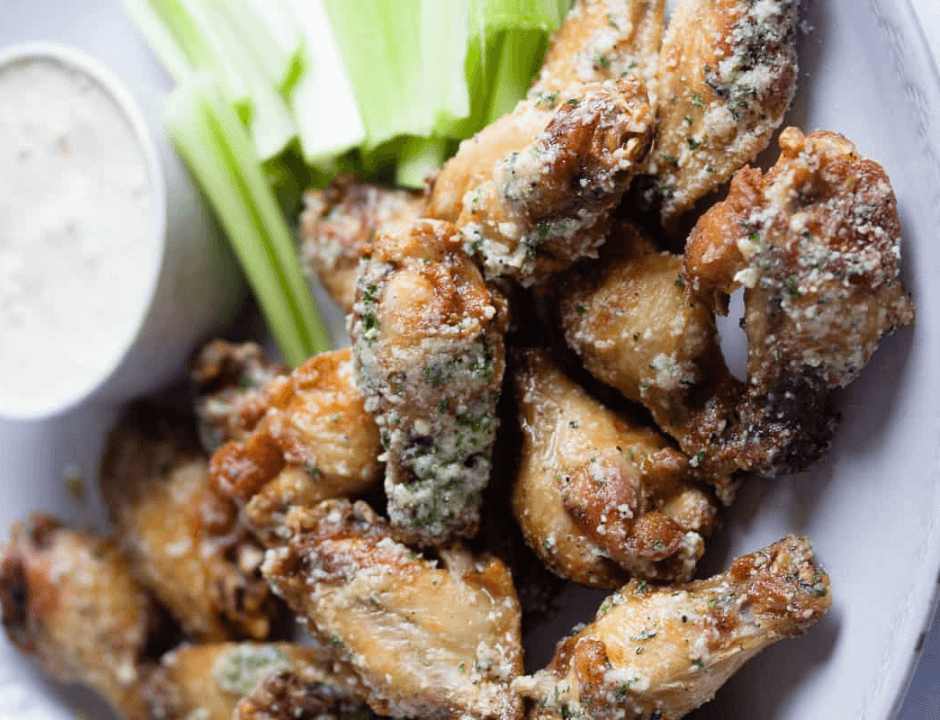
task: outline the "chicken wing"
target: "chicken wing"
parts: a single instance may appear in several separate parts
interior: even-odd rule
[[[559,718],[588,717],[598,720],[677,720],[712,698],[716,692],[747,660],[780,639],[800,635],[822,618],[832,602],[829,576],[815,564],[808,539],[791,535],[757,552],[737,558],[726,573],[681,586],[657,588],[633,581],[603,602],[594,621],[558,645],[552,664],[530,677],[518,679],[513,686],[538,704],[531,717],[540,720]]]
[[[423,214],[426,198],[422,192],[393,189],[359,181],[353,176],[339,176],[324,190],[309,190],[304,197],[305,208],[300,218],[301,250],[303,261],[317,277],[336,303],[348,313],[354,304],[359,258],[378,230],[391,231],[408,225]]]
[[[353,695],[333,685],[323,683],[316,675],[306,672],[306,667],[295,670],[281,670],[269,676],[249,694],[240,700],[232,716],[232,720],[373,720],[377,717]]]
[[[471,536],[477,529],[482,490],[489,479],[492,447],[497,423],[495,412],[504,370],[503,335],[507,326],[506,304],[501,294],[485,284],[479,271],[462,252],[463,239],[454,224],[422,219],[399,233],[378,233],[360,276],[351,325],[357,385],[366,397],[366,410],[373,414],[381,430],[387,461],[385,484],[391,521],[406,541],[434,546],[454,536]]]
[[[273,379],[289,372],[285,366],[267,360],[261,348],[255,343],[234,344],[221,340],[214,340],[206,345],[193,361],[190,376],[197,392],[196,411],[199,422],[199,436],[205,450],[211,453],[227,441],[245,439],[267,410],[269,399],[266,389]]]
[[[138,404],[125,414],[111,432],[102,462],[101,490],[113,522],[119,544],[131,562],[135,575],[166,607],[189,635],[207,641],[247,636],[261,639],[268,635],[276,602],[258,571],[264,552],[247,532],[236,527],[236,507],[210,487],[208,461],[196,442],[190,418],[174,420],[164,412]]]
[[[801,469],[818,458],[828,445],[836,422],[827,402],[831,389],[849,384],[871,358],[884,335],[914,321],[914,307],[899,278],[901,229],[895,196],[881,166],[860,156],[852,143],[835,133],[815,132],[805,136],[795,128],[788,128],[780,136],[781,158],[764,176],[756,169],[744,169],[736,175],[727,199],[704,214],[690,237],[685,262],[685,274],[695,294],[722,312],[727,308],[727,295],[742,284],[746,288],[744,326],[748,339],[748,393],[741,407],[740,455],[754,455],[749,464],[762,470]]]
[[[294,502],[312,502],[329,497],[357,495],[373,487],[381,475],[379,430],[365,409],[363,397],[354,385],[350,349],[346,348],[314,356],[287,376],[275,378],[265,389],[268,402],[264,417],[244,441],[227,443],[213,455],[210,467],[212,482],[223,494],[241,504],[248,502],[251,508],[247,516],[253,527],[267,542],[276,531],[279,519]]]
[[[244,643],[184,645],[164,655],[158,668],[147,682],[144,693],[152,718],[163,720],[232,720],[236,718],[264,718],[265,709],[276,714],[277,708],[262,704],[285,683],[304,684],[321,698],[332,696],[339,702],[355,703],[354,698],[361,691],[355,676],[342,671],[334,672],[329,654],[321,648],[289,643]],[[272,714],[272,718],[320,717],[315,715],[282,715]]]
[[[663,41],[657,80],[659,99],[654,143],[644,172],[652,176],[652,193],[659,197],[663,224],[669,227],[699,199],[718,188],[768,144],[775,129],[779,127],[796,91],[797,76],[796,35],[800,0],[681,0],[674,12]]]
[[[491,556],[474,557],[459,544],[439,552],[439,561],[428,560],[393,539],[392,528],[365,504],[331,500],[311,509],[294,509],[286,519],[294,534],[285,546],[269,552],[262,572],[293,609],[308,619],[311,629],[357,672],[368,691],[368,704],[379,714],[428,718],[506,719],[523,717],[520,699],[509,690],[510,681],[522,672],[519,605],[510,575],[503,564]]]
[[[690,480],[689,458],[670,447],[664,437],[603,407],[557,368],[544,350],[520,352],[515,380],[517,402],[524,434],[521,464],[512,499],[514,513],[531,548],[555,573],[590,586],[615,588],[633,577],[670,581],[689,581],[704,550],[703,536],[712,531],[717,519],[716,507],[709,494]]]
[[[734,497],[733,473],[739,469],[732,459],[715,454],[714,447],[731,431],[735,418],[735,404],[744,393],[743,385],[729,374],[719,347],[714,317],[708,305],[689,296],[683,273],[682,256],[652,251],[652,242],[641,235],[635,227],[624,221],[616,228],[599,262],[585,264],[566,275],[560,284],[560,317],[566,339],[593,375],[621,392],[624,396],[647,407],[661,430],[675,438],[700,474],[715,487],[722,500],[727,503]]]
[[[9,541],[0,549],[0,608],[4,629],[14,646],[25,655],[34,657],[42,669],[58,681],[79,683],[99,692],[126,720],[148,720],[140,689],[146,650],[157,629],[159,616],[153,601],[133,577],[129,563],[112,541],[103,540],[88,533],[70,530],[50,516],[34,512],[27,521],[12,524]]]

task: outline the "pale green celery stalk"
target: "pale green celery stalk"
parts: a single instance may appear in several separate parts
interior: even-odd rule
[[[472,12],[477,21],[477,32],[490,32],[503,29],[536,29],[544,31],[551,31],[560,27],[570,7],[570,0],[472,0],[473,6]]]
[[[192,67],[182,47],[161,17],[154,9],[148,0],[124,0],[124,8],[131,20],[144,37],[164,68],[174,81],[180,81],[192,71]]]
[[[149,4],[176,39],[193,68],[209,70],[217,80],[226,97],[237,110],[244,120],[250,116],[250,91],[248,83],[240,68],[234,64],[231,50],[216,28],[214,20],[198,0],[149,0]]]
[[[465,64],[470,37],[471,11],[472,0],[423,0],[421,7],[421,25],[418,27],[423,77],[421,90],[435,105],[434,122],[431,134],[436,134],[456,121],[468,116],[470,112],[470,101],[465,72]]]
[[[215,32],[222,40],[231,58],[230,62],[240,70],[248,85],[250,94],[251,110],[247,122],[253,143],[261,160],[268,160],[280,154],[296,135],[296,131],[291,114],[277,86],[263,70],[262,56],[267,49],[258,44],[245,41],[240,35],[235,21],[230,14],[220,9],[228,0],[202,0],[207,17],[212,19]]]
[[[447,141],[442,138],[424,138],[414,137],[406,139],[400,151],[395,178],[396,185],[420,189],[424,187],[424,180],[427,175],[442,166],[447,154]]]
[[[200,73],[181,83],[171,95],[166,108],[166,124],[180,154],[209,198],[247,275],[266,320],[286,362],[295,367],[312,355],[329,349],[331,344],[297,260],[291,234],[272,194],[246,131],[232,109],[228,106],[210,77]]]
[[[308,164],[327,170],[332,168],[334,157],[365,142],[366,134],[355,95],[345,68],[336,39],[322,0],[286,0],[304,39],[301,75],[289,93],[289,102],[297,127],[302,153]]]
[[[545,52],[548,46],[548,37],[544,31],[528,29],[510,29],[501,31],[503,38],[499,46],[499,51],[492,60],[495,64],[493,82],[487,102],[487,109],[483,124],[488,124],[508,113],[514,109],[520,98],[525,97],[534,75],[538,72]]]
[[[237,39],[239,47],[252,52],[254,62],[278,89],[287,88],[300,72],[302,40],[299,29],[290,11],[277,0],[207,0],[215,12],[223,16]]]

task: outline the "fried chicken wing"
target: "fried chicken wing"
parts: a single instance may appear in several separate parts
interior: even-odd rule
[[[382,230],[390,232],[408,225],[422,214],[426,201],[425,195],[419,192],[389,188],[357,180],[354,176],[339,176],[324,190],[309,190],[304,197],[304,210],[300,217],[301,251],[303,261],[317,277],[330,295],[347,313],[351,311],[354,302],[359,260],[363,250],[370,244],[375,233]]]
[[[651,241],[642,236],[635,227],[623,221],[607,244],[600,262],[584,264],[564,277],[559,296],[560,318],[567,342],[578,354],[588,370],[599,379],[620,391],[624,396],[647,407],[660,428],[675,439],[702,476],[715,486],[722,500],[729,503],[735,489],[731,477],[738,467],[733,460],[713,453],[715,445],[732,430],[736,402],[744,392],[743,385],[729,374],[719,347],[714,317],[708,305],[691,297],[687,291],[681,256],[653,251]]]
[[[50,516],[34,512],[27,521],[12,524],[9,541],[0,549],[0,608],[3,625],[9,639],[20,652],[35,659],[42,669],[58,681],[79,683],[99,692],[126,720],[148,720],[140,689],[147,644],[157,631],[159,615],[153,601],[133,577],[128,561],[117,549],[114,542],[69,529]]]
[[[658,70],[658,104],[655,137],[645,170],[652,178],[652,192],[659,196],[662,220],[668,228],[699,199],[718,188],[768,144],[774,130],[779,127],[795,93],[797,79],[796,34],[800,0],[681,0],[674,12],[664,37]]]
[[[265,718],[264,712],[275,713],[267,716],[273,718],[319,718],[318,715],[282,715],[276,706],[266,704],[267,699],[275,703],[275,693],[287,684],[305,687],[322,699],[332,696],[337,702],[354,704],[359,687],[355,676],[340,671],[334,672],[329,654],[321,648],[289,643],[244,643],[184,645],[164,655],[158,668],[147,682],[144,693],[152,718],[163,720],[232,720],[236,718]],[[294,708],[304,708],[303,704],[295,704]]]
[[[507,326],[506,302],[499,292],[485,284],[479,271],[462,252],[463,239],[454,224],[422,219],[399,233],[379,233],[364,264],[351,323],[357,385],[366,398],[366,410],[373,414],[381,430],[387,461],[385,481],[389,515],[400,536],[415,544],[436,545],[454,536],[470,536],[477,530],[482,491],[489,478],[492,448],[497,422],[495,411],[504,370],[503,335]]]
[[[188,419],[173,419],[163,411],[138,405],[127,412],[113,429],[102,461],[101,488],[120,546],[130,560],[137,579],[152,592],[192,637],[208,640],[221,640],[236,637],[266,638],[277,604],[258,571],[264,550],[248,533],[236,526],[237,512],[231,502],[214,491],[210,484],[208,460],[199,447]]]
[[[196,412],[199,420],[199,436],[205,450],[211,453],[227,441],[245,439],[267,410],[269,399],[266,389],[274,379],[289,372],[285,366],[267,360],[261,348],[255,343],[233,344],[223,340],[214,340],[206,345],[193,361],[190,376],[197,392]]]
[[[519,605],[510,575],[501,561],[489,556],[474,557],[459,544],[440,551],[438,561],[428,560],[393,539],[392,528],[364,503],[329,500],[312,509],[294,509],[286,520],[295,533],[284,547],[269,552],[262,572],[293,609],[308,619],[311,630],[332,647],[339,658],[355,670],[368,690],[368,704],[379,714],[428,718],[522,718],[521,700],[509,690],[510,680],[523,672]]]
[[[520,352],[515,380],[517,402],[524,434],[521,464],[512,499],[514,513],[532,550],[556,573],[586,585],[616,588],[632,577],[669,581],[689,581],[704,549],[703,536],[712,530],[718,518],[713,498],[689,479],[689,458],[670,447],[664,437],[605,408],[561,372],[543,349]]]
[[[240,700],[232,716],[232,720],[372,720],[377,717],[352,694],[333,685],[323,683],[315,673],[311,674],[305,668],[277,671],[269,676],[249,694]]]
[[[780,136],[781,155],[776,165],[764,175],[754,168],[737,173],[727,199],[703,215],[689,239],[684,271],[694,293],[722,312],[727,308],[727,295],[742,284],[746,288],[744,326],[748,339],[748,393],[742,405],[741,453],[755,456],[750,464],[764,470],[801,469],[816,459],[828,445],[836,423],[827,403],[831,389],[851,383],[872,356],[884,335],[914,321],[914,307],[899,278],[901,230],[895,196],[881,166],[860,156],[853,144],[835,133],[814,132],[805,137],[797,128],[788,128]]]
[[[654,108],[654,86],[659,53],[663,37],[665,0],[578,0],[572,8],[562,26],[554,35],[538,77],[528,98],[548,100],[553,94],[564,93],[579,85],[622,77],[635,71],[645,80]]]
[[[559,644],[551,665],[531,677],[518,679],[513,686],[538,704],[531,717],[541,720],[587,716],[596,720],[678,719],[714,697],[717,690],[751,657],[781,639],[800,635],[822,618],[832,602],[829,576],[815,563],[808,539],[791,535],[757,552],[736,559],[727,573],[676,587],[657,588],[633,581],[605,600],[592,623]]]
[[[293,503],[315,502],[328,497],[357,495],[373,487],[381,475],[379,430],[365,409],[363,396],[354,385],[350,348],[315,355],[287,376],[275,378],[265,389],[268,401],[264,417],[244,441],[227,443],[214,454],[211,461],[212,483],[226,496],[248,506],[246,517],[253,530],[268,541],[277,533],[279,520]]]

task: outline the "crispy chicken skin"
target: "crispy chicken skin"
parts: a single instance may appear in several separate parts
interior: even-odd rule
[[[728,294],[741,285],[746,286],[744,327],[748,338],[748,393],[741,406],[742,426],[739,454],[755,456],[747,463],[762,470],[803,468],[826,450],[835,424],[827,403],[830,390],[853,381],[872,356],[884,335],[914,321],[914,307],[899,278],[901,230],[895,196],[881,166],[860,156],[852,143],[833,132],[814,132],[806,136],[795,128],[788,128],[780,136],[781,157],[764,176],[758,169],[744,169],[735,176],[728,198],[703,215],[689,238],[684,271],[694,293],[721,312],[726,310]]]
[[[393,539],[392,528],[364,503],[329,500],[312,509],[294,509],[286,519],[294,534],[286,545],[269,552],[262,570],[275,589],[297,613],[307,618],[311,630],[334,649],[339,659],[353,667],[366,687],[368,704],[379,714],[427,718],[508,719],[522,717],[521,701],[509,688],[511,680],[522,673],[520,609],[510,574],[500,561],[490,556],[475,557],[459,544],[439,551],[439,560],[430,561]]]
[[[364,398],[354,385],[350,348],[318,354],[287,375],[274,379],[265,389],[268,401],[264,417],[243,442],[228,442],[214,454],[211,461],[211,481],[223,494],[241,504],[248,503],[246,518],[253,529],[267,541],[288,508],[295,503],[315,502],[328,497],[357,495],[375,486],[381,475],[379,430],[364,407]]]
[[[126,720],[148,720],[140,691],[141,667],[148,643],[159,626],[155,603],[133,577],[128,561],[117,549],[115,543],[84,532],[72,531],[50,516],[34,512],[26,522],[13,523],[7,543],[0,548],[0,608],[4,629],[14,646],[23,654],[34,657],[42,669],[58,681],[80,683],[100,693]]]
[[[663,36],[665,0],[577,0],[560,29],[554,35],[538,77],[529,94],[529,99],[549,101],[553,93],[564,93],[586,83],[618,78],[635,71],[645,80],[652,101],[658,58]]]
[[[269,676],[249,694],[240,700],[232,716],[232,720],[371,720],[377,717],[352,694],[320,680],[317,674],[309,672],[309,665],[298,669],[281,670]]]
[[[264,415],[269,401],[266,388],[273,379],[289,372],[285,366],[267,360],[261,348],[255,343],[233,344],[223,340],[214,340],[201,349],[190,367],[190,377],[197,393],[196,412],[199,422],[199,436],[205,450],[211,453],[227,441],[244,440]]]
[[[668,228],[699,199],[720,187],[733,173],[756,156],[768,144],[774,130],[779,127],[795,93],[798,72],[795,43],[800,0],[681,0],[673,13],[663,42],[658,71],[657,89],[659,96],[654,142],[645,171],[652,176],[651,192],[659,197],[662,220]]]
[[[289,643],[256,643],[244,642],[195,645],[183,645],[165,654],[144,688],[144,695],[152,717],[161,720],[226,720],[256,718],[319,718],[315,715],[264,715],[263,712],[278,713],[276,706],[265,705],[266,700],[274,700],[277,688],[287,683],[302,683],[322,697],[332,694],[338,701],[352,702],[360,688],[355,677],[340,670],[335,673],[329,655],[324,649]]]
[[[701,476],[714,485],[723,502],[729,503],[734,493],[733,473],[739,469],[731,459],[716,456],[712,449],[733,427],[735,403],[743,393],[743,385],[729,374],[719,348],[714,317],[707,305],[691,297],[686,287],[681,256],[653,251],[651,242],[626,220],[616,227],[598,262],[585,263],[567,274],[560,283],[559,304],[561,322],[566,340],[594,376],[620,391],[624,396],[647,407],[660,429],[675,438]]]
[[[718,516],[713,498],[689,479],[689,460],[657,433],[606,409],[560,371],[544,350],[527,350],[516,355],[515,393],[524,435],[521,463],[512,498],[513,510],[528,543],[546,565],[558,574],[583,584],[613,589],[633,577],[675,582],[689,581],[704,549],[703,539],[715,526]]]
[[[336,303],[348,313],[354,304],[359,260],[363,250],[370,244],[375,233],[381,230],[391,231],[409,224],[423,214],[426,198],[422,192],[394,189],[359,181],[356,177],[347,175],[335,178],[325,190],[309,190],[304,197],[305,208],[300,217],[301,253],[304,263],[313,272]]]
[[[125,552],[139,581],[157,597],[191,637],[207,640],[220,640],[237,637],[265,638],[277,603],[258,571],[264,551],[248,533],[236,526],[236,508],[210,486],[208,461],[194,437],[191,423],[167,415],[165,411],[138,405],[128,410],[111,432],[102,462],[101,488],[121,549]]]
[[[656,588],[634,580],[603,602],[593,623],[560,643],[550,666],[531,677],[520,678],[513,686],[537,704],[530,717],[540,720],[575,717],[628,720],[677,720],[714,697],[715,692],[751,657],[781,639],[800,635],[824,616],[831,603],[830,577],[814,563],[809,540],[791,535],[757,552],[737,558],[726,573],[680,586]]]
[[[350,321],[357,384],[366,399],[365,409],[373,414],[381,430],[387,461],[385,481],[389,515],[401,538],[424,545],[436,545],[452,537],[473,535],[477,529],[482,491],[490,476],[491,450],[497,424],[495,412],[504,370],[503,335],[508,324],[505,299],[499,292],[485,284],[479,271],[462,250],[463,238],[452,223],[422,219],[403,231],[378,234],[365,260]]]

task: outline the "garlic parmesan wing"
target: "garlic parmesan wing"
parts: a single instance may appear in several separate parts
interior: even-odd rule
[[[199,436],[205,450],[211,453],[227,441],[244,440],[264,415],[269,401],[266,388],[272,380],[288,372],[285,366],[268,361],[260,347],[255,343],[233,344],[223,340],[215,340],[204,346],[192,363],[190,376],[197,392],[196,411],[199,422]]]
[[[592,375],[617,389],[627,398],[647,407],[661,430],[675,438],[701,476],[714,486],[724,503],[732,499],[735,489],[731,477],[739,468],[732,459],[716,455],[714,449],[733,428],[735,404],[743,393],[743,385],[729,374],[720,351],[714,317],[708,305],[691,298],[686,287],[681,256],[651,251],[651,243],[626,221],[617,227],[599,262],[586,263],[564,277],[559,295],[561,321],[567,343],[577,352]]]
[[[439,561],[428,560],[393,539],[392,529],[365,504],[330,500],[312,509],[295,509],[286,520],[295,533],[284,547],[269,552],[262,572],[293,609],[308,620],[310,629],[333,648],[338,658],[355,670],[367,690],[368,704],[379,714],[422,718],[511,719],[522,718],[521,701],[508,687],[512,679],[522,673],[520,610],[512,580],[503,563],[490,556],[475,557],[458,544],[439,552]]]
[[[885,335],[914,321],[914,307],[899,278],[901,229],[895,196],[882,166],[861,157],[852,143],[835,133],[815,132],[805,136],[795,128],[788,128],[780,136],[781,157],[766,174],[750,167],[735,175],[728,198],[703,215],[689,238],[684,270],[694,293],[721,312],[727,307],[727,295],[741,285],[746,286],[744,326],[748,339],[748,392],[741,408],[740,454],[754,456],[748,464],[764,471],[802,469],[819,457],[833,436],[835,419],[828,402],[831,389],[847,385],[860,373]]]
[[[657,88],[659,96],[655,136],[645,172],[652,176],[652,192],[659,196],[662,221],[668,228],[699,199],[718,188],[767,146],[774,130],[779,127],[795,93],[797,78],[796,38],[800,0],[681,0],[673,13],[664,38],[658,70]]]
[[[635,72],[645,81],[654,107],[654,86],[659,53],[663,37],[665,0],[577,0],[560,29],[555,33],[536,82],[529,93],[529,99],[549,99],[552,94],[565,93],[578,85],[623,77]]]
[[[102,462],[101,488],[120,546],[130,560],[137,579],[158,598],[191,637],[208,640],[221,640],[236,637],[266,638],[276,607],[275,600],[258,571],[264,552],[249,534],[236,526],[237,515],[235,506],[210,486],[208,461],[194,438],[188,419],[174,418],[162,410],[137,405],[126,413],[111,432]]]
[[[149,720],[140,691],[146,650],[157,629],[159,616],[155,604],[133,577],[129,563],[113,543],[84,532],[70,530],[53,517],[35,512],[26,522],[13,523],[7,543],[0,547],[0,610],[4,629],[11,642],[22,654],[33,657],[44,671],[60,682],[83,684],[102,695],[121,716],[129,720]]]
[[[351,322],[356,382],[366,399],[365,409],[373,414],[382,432],[387,461],[385,484],[390,518],[400,536],[418,544],[435,545],[457,536],[470,536],[476,532],[483,489],[490,478],[491,454],[497,423],[495,412],[504,369],[503,337],[507,324],[505,301],[500,293],[486,285],[479,271],[462,251],[462,238],[456,227],[443,221],[419,220],[404,231],[378,234],[363,267]]]
[[[530,717],[535,720],[580,717],[598,720],[677,720],[714,697],[717,690],[754,655],[783,638],[798,636],[822,618],[832,602],[829,576],[815,564],[809,540],[791,535],[761,550],[736,559],[727,573],[676,587],[655,588],[642,582],[632,582],[605,600],[592,623],[560,643],[551,664],[533,676],[518,679],[513,686],[537,704]]]
[[[262,702],[276,691],[276,686],[286,681],[303,683],[312,692],[330,693],[338,699],[352,701],[359,689],[356,678],[340,670],[335,673],[328,654],[323,649],[290,643],[255,643],[245,642],[181,646],[163,656],[158,667],[146,684],[144,691],[151,717],[161,720],[232,720],[236,718],[265,718]],[[298,717],[316,718],[320,716],[274,715],[270,718],[288,717],[292,720]],[[276,707],[267,706],[267,710],[277,712]]]
[[[359,260],[363,250],[370,244],[375,233],[382,230],[389,231],[408,225],[422,214],[426,199],[423,193],[389,188],[357,180],[353,175],[336,177],[325,190],[309,190],[304,197],[304,210],[300,217],[301,252],[303,261],[316,276],[336,303],[348,313],[354,302]]]
[[[212,483],[225,495],[241,504],[248,503],[247,518],[252,529],[267,542],[272,542],[284,513],[295,503],[314,502],[329,497],[357,495],[372,488],[381,475],[379,432],[370,415],[365,411],[363,395],[354,386],[350,349],[346,348],[314,356],[287,376],[276,378],[265,390],[270,400],[264,417],[244,441],[227,443],[214,454],[211,461]]]
[[[615,588],[633,577],[667,581],[689,581],[704,549],[703,539],[717,523],[717,510],[710,495],[690,480],[688,457],[670,447],[664,437],[600,405],[556,367],[544,350],[530,350],[519,354],[515,378],[516,396],[524,437],[521,463],[512,498],[514,514],[531,548],[553,571],[577,582],[597,587]]]
[[[318,674],[309,672],[309,667],[277,671],[268,677],[250,693],[240,700],[232,716],[232,720],[372,720],[377,717],[355,695],[333,685],[322,682]]]

